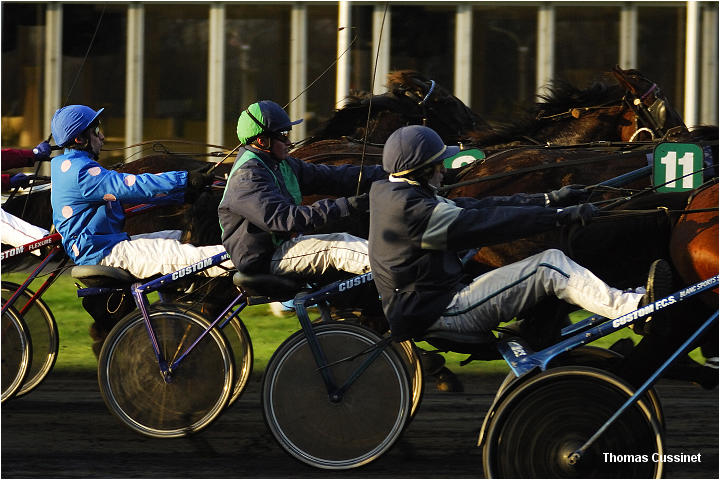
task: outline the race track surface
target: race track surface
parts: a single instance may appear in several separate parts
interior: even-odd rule
[[[430,384],[415,418],[393,449],[375,462],[358,469],[346,471],[326,471],[313,469],[292,459],[277,445],[265,426],[259,399],[260,379],[253,376],[245,394],[206,430],[190,438],[167,440],[146,438],[129,430],[110,414],[102,401],[94,372],[67,374],[53,371],[44,384],[26,396],[11,400],[2,406],[2,460],[1,473],[3,478],[136,478],[140,477],[179,478],[482,478],[481,451],[475,446],[479,429],[501,379],[497,377],[462,377],[466,392],[452,394],[439,392]],[[702,454],[700,463],[666,464],[665,478],[718,478],[718,390],[708,391],[687,383],[662,381],[657,389],[662,401],[667,423],[666,444],[670,454]]]

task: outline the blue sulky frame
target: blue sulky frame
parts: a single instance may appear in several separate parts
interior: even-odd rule
[[[135,283],[131,285],[130,290],[137,306],[141,312],[156,356],[163,376],[167,382],[171,382],[173,372],[177,370],[181,362],[210,331],[217,326],[223,328],[248,305],[246,295],[241,292],[223,311],[196,340],[179,355],[172,364],[168,364],[160,349],[153,329],[150,322],[149,311],[149,303],[147,295],[173,283],[184,277],[197,273],[222,263],[230,258],[228,253],[223,252],[171,273],[145,283]],[[119,291],[123,289],[101,287],[79,288],[77,292],[78,297],[83,297]],[[227,313],[235,307],[232,314],[224,318]]]
[[[536,368],[545,370],[551,360],[560,354],[603,337],[645,318],[692,296],[718,286],[718,274],[705,280],[680,290],[671,295],[616,319],[608,319],[595,314],[563,329],[560,334],[565,338],[556,344],[538,352],[533,351],[518,338],[498,343],[498,348],[515,375],[519,377]],[[571,455],[569,460],[571,464],[577,462],[582,455],[624,411],[639,399],[660,377],[670,364],[686,351],[693,342],[718,319],[717,310],[683,343],[587,441]]]

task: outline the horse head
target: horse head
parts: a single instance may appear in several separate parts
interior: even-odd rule
[[[466,137],[467,132],[482,128],[489,128],[488,124],[459,99],[444,87],[412,70],[400,70],[388,73],[387,84],[388,90],[398,98],[408,100],[415,105],[420,115],[421,123],[433,129],[443,138],[446,143],[458,143],[463,141]]]
[[[612,72],[617,81],[626,91],[624,102],[629,109],[628,116],[632,123],[624,132],[630,133],[630,141],[637,140],[639,135],[646,134],[651,140],[665,136],[671,128],[678,127],[685,130],[685,125],[679,113],[672,108],[671,104],[658,85],[643,75],[640,71],[633,69],[623,70],[616,64]]]

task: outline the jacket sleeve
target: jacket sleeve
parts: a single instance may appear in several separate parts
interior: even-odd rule
[[[482,208],[496,206],[545,206],[546,199],[544,193],[529,194],[521,193],[508,196],[489,196],[478,199],[469,197],[453,198],[452,201],[457,205],[463,208]]]
[[[360,177],[361,167],[353,165],[336,165],[314,164],[293,158],[292,163],[297,175],[303,195],[319,194],[343,197],[353,196],[357,190],[358,179],[360,178],[360,192],[364,193],[369,191],[371,185],[374,181],[387,178],[387,175],[379,165],[371,165],[362,167],[362,177]]]
[[[2,149],[1,155],[2,165],[2,170],[5,170],[32,166],[34,163],[34,155],[32,150],[16,149]]]
[[[447,201],[435,204],[421,234],[421,247],[426,249],[458,251],[464,249],[490,245],[514,240],[555,228],[557,219],[557,209],[537,206],[520,206],[498,205],[475,208],[463,208],[453,202]]]
[[[78,185],[82,194],[88,201],[95,202],[115,200],[125,203],[155,202],[160,203],[181,202],[184,198],[185,187],[187,179],[187,171],[177,171],[154,174],[128,174],[105,169],[94,162],[87,164],[78,171]]]
[[[262,167],[248,167],[239,169],[230,176],[223,200],[223,206],[235,214],[246,218],[257,227],[269,232],[294,233],[308,233],[331,221],[349,214],[348,206],[346,198],[320,200],[311,205],[295,205],[279,188],[272,177],[271,173]]]

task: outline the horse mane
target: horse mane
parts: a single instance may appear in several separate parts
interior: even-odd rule
[[[620,101],[624,94],[624,90],[617,84],[610,84],[604,81],[595,81],[583,90],[563,79],[556,79],[546,85],[544,93],[538,95],[539,101],[528,107],[515,107],[514,121],[495,123],[490,130],[473,132],[471,138],[473,142],[484,146],[499,145],[528,139],[535,133],[539,131],[551,121],[549,117],[564,114],[575,108],[598,106]]]

